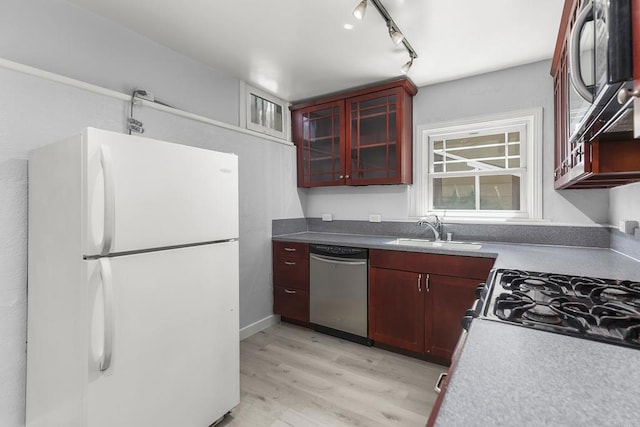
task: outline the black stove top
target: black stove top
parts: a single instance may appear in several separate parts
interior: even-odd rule
[[[489,290],[484,317],[513,323],[534,328],[633,347],[640,348],[640,281],[617,280],[516,270],[497,270]]]

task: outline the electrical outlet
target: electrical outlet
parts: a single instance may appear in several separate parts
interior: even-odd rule
[[[369,222],[380,223],[381,221],[381,215],[377,214],[370,214],[369,217]]]
[[[331,213],[324,213],[326,214],[322,214],[322,221],[331,221],[333,220],[332,215]]]

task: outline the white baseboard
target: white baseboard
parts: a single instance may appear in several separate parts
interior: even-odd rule
[[[271,326],[280,322],[280,315],[271,315],[244,327],[240,329],[239,337],[241,341]]]

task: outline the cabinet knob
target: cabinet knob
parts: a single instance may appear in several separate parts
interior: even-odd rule
[[[340,179],[344,179],[344,175],[340,175],[339,178]]]
[[[622,89],[618,92],[617,97],[617,101],[621,104],[625,104],[630,98],[635,97],[640,97],[640,89],[636,90],[630,89]]]
[[[348,175],[345,175],[345,178],[348,179],[350,178],[350,175],[346,174]]]

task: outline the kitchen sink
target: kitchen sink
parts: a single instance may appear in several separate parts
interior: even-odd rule
[[[481,243],[454,241],[436,241],[424,239],[399,238],[386,243],[390,244],[408,246],[414,246],[430,248],[437,248],[457,250],[476,250],[482,247]]]

